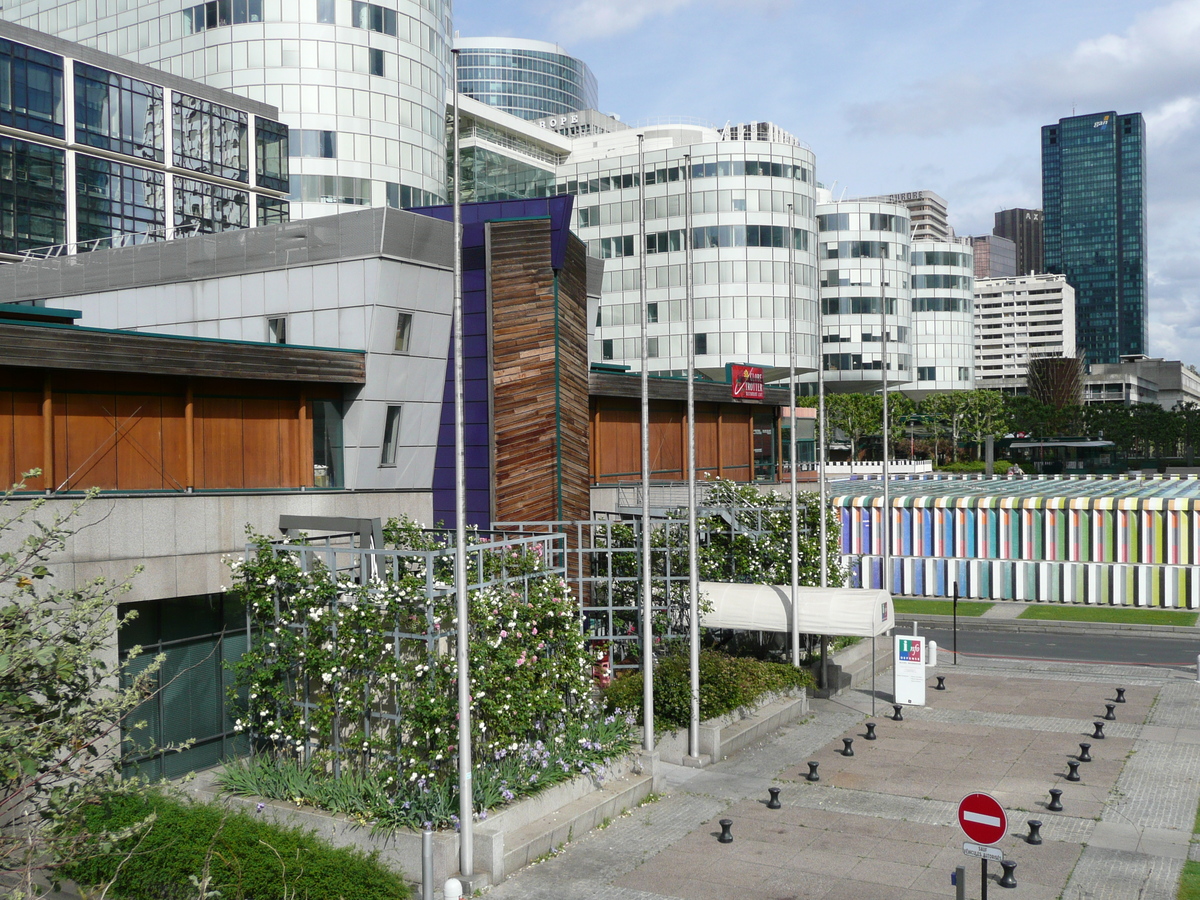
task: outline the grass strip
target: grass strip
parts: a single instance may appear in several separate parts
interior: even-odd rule
[[[894,599],[893,604],[896,615],[953,615],[953,600],[899,599]],[[958,604],[958,616],[975,617],[983,615],[993,604],[984,602],[964,601],[960,600]]]
[[[1080,606],[1057,604],[1045,605],[1029,606],[1017,618],[1031,620],[1049,620],[1104,623],[1191,626],[1196,624],[1198,613],[1165,609],[1148,609],[1117,607]]]

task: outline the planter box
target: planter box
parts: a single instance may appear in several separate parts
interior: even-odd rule
[[[709,761],[717,761],[754,743],[787,723],[804,717],[808,712],[808,699],[805,689],[800,688],[793,692],[767,695],[755,706],[740,708],[731,713],[702,722],[699,729],[699,749],[702,757],[708,757]],[[678,730],[661,735],[655,749],[664,762],[683,764],[689,750],[687,728]]]

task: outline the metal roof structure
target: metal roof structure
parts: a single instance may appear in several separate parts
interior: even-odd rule
[[[1200,479],[1194,476],[1145,477],[1135,476],[1094,476],[952,477],[930,476],[892,479],[889,485],[891,504],[895,507],[1017,508],[1030,509],[1053,508],[1091,509],[1104,508],[1127,509],[1200,509]],[[830,493],[834,506],[883,506],[883,487],[881,479],[872,478],[838,481],[831,484]]]

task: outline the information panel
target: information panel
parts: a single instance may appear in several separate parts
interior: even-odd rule
[[[925,664],[926,660],[926,640],[924,636],[902,635],[894,635],[894,669],[895,693],[894,702],[898,704],[923,706],[925,702],[926,676]]]

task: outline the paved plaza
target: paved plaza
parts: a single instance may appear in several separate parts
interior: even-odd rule
[[[989,897],[1082,900],[1173,900],[1183,862],[1188,857],[1200,790],[1200,688],[1194,671],[977,659],[936,669],[946,677],[947,691],[928,690],[925,708],[904,708],[904,722],[891,721],[892,709],[882,691],[872,718],[870,693],[860,690],[812,704],[812,716],[703,771],[669,766],[666,795],[564,847],[555,857],[520,872],[489,893],[498,900],[657,900],[665,897],[692,900],[881,900],[955,897],[949,874],[965,864],[968,898],[980,896],[980,862],[964,856],[956,812],[958,801],[970,791],[989,791],[1008,811],[1009,833],[999,846],[1017,865],[1015,890],[999,887],[1000,865],[992,862]],[[1094,727],[1117,697],[1115,687],[1124,687],[1126,702],[1115,706],[1116,721],[1104,721],[1104,739],[1093,738]],[[1077,761],[1081,742],[1089,742],[1092,761],[1079,763],[1080,782],[1068,782],[1068,761]],[[1028,819],[1041,820],[1042,845],[1025,843]],[[732,819],[733,843],[721,844],[719,819]],[[1048,811],[1051,787],[1062,790],[1062,812]],[[779,787],[782,809],[767,809],[768,787]],[[806,781],[809,760],[818,762],[819,782]],[[865,741],[867,720],[876,722],[877,741]],[[853,758],[841,754],[846,737],[853,738]],[[879,682],[890,690],[890,673]]]

